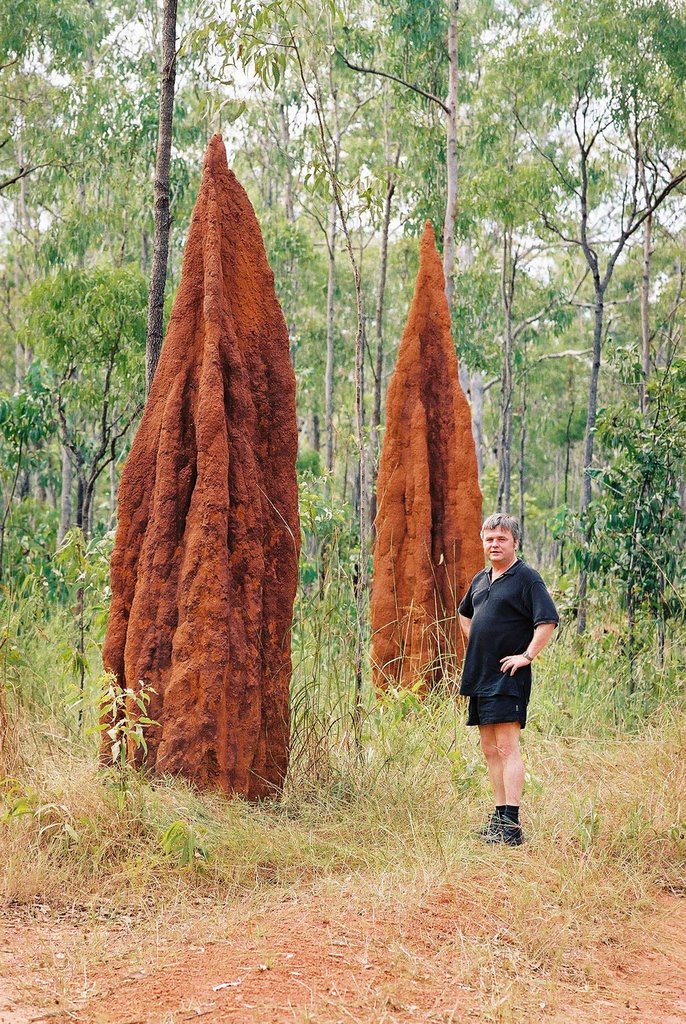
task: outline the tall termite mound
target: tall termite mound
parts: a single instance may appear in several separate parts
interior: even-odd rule
[[[453,678],[464,652],[455,610],[473,575],[484,566],[480,537],[481,497],[469,406],[460,386],[441,263],[430,222],[426,223],[421,242],[419,268],[412,304],[387,395],[385,431],[377,483],[377,509],[371,604],[372,660],[375,687],[429,685],[442,677]]]
[[[255,800],[279,789],[287,768],[289,733],[290,632],[299,554],[299,527],[295,465],[297,442],[294,374],[290,364],[287,328],[277,300],[258,222],[247,195],[228,166],[223,140],[217,135],[210,140],[184,255],[181,279],[151,392],[120,483],[117,533],[111,564],[112,603],[104,650],[104,666],[115,674],[119,688],[153,688],[148,714],[156,724],[147,727],[147,765],[157,774],[183,775],[201,788],[216,788]]]

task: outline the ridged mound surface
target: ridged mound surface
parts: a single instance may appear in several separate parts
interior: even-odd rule
[[[469,406],[459,383],[457,360],[450,332],[450,316],[444,289],[444,276],[431,225],[427,221],[421,242],[419,268],[413,299],[387,395],[385,431],[377,484],[378,506],[371,603],[372,661],[375,687],[422,685],[424,689],[440,678],[453,678],[465,653],[455,609],[472,578],[484,565],[480,533],[482,504]]]
[[[295,465],[297,442],[294,374],[290,364],[287,327],[277,300],[258,222],[246,193],[229,168],[221,136],[211,138],[184,255],[181,280],[149,399],[121,478],[117,532],[111,566],[112,600],[103,661],[121,686],[154,688],[148,715],[160,724],[147,727],[147,765],[158,774],[183,775],[201,788],[216,788],[254,800],[279,790],[287,768],[289,737],[290,634],[300,543]]]

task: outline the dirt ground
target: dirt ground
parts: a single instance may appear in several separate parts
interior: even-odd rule
[[[44,1022],[91,1024],[177,1024],[194,1020],[240,1024],[384,1024],[470,1022],[581,1024],[684,1024],[686,1020],[686,897],[659,895],[652,912],[632,934],[630,946],[599,949],[593,979],[556,987],[544,976],[517,986],[491,984],[498,957],[476,969],[473,940],[490,935],[490,949],[507,948],[507,934],[498,934],[498,922],[484,920],[476,908],[459,904],[451,887],[446,887],[408,909],[391,903],[384,909],[357,901],[329,901],[321,893],[286,897],[280,905],[227,920],[218,939],[216,925],[204,927],[200,913],[190,933],[155,935],[148,927],[144,942],[132,919],[84,919],[82,911],[56,915],[50,907],[7,907],[0,922],[0,1024],[38,1024]]]

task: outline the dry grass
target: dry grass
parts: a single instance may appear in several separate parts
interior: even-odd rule
[[[545,737],[527,730],[525,742],[528,775],[524,818],[529,841],[522,850],[484,848],[472,835],[488,807],[488,794],[473,735],[456,721],[451,701],[399,715],[386,709],[370,719],[361,755],[346,741],[328,748],[325,772],[321,743],[307,742],[316,752],[316,773],[302,753],[281,802],[256,807],[196,793],[180,782],[151,783],[133,774],[124,780],[114,772],[98,773],[92,754],[68,747],[41,756],[33,745],[32,760],[2,782],[0,837],[0,891],[5,904],[48,904],[54,913],[97,922],[133,922],[144,932],[179,939],[193,934],[201,921],[206,934],[221,934],[228,920],[247,923],[286,900],[320,897],[334,906],[365,906],[365,913],[395,914],[399,933],[422,926],[421,908],[443,892],[456,927],[418,961],[398,940],[397,970],[405,972],[461,968],[490,999],[505,976],[582,984],[593,972],[599,949],[629,934],[634,918],[653,900],[656,887],[682,888],[686,858],[684,723],[613,741]],[[92,930],[75,961],[98,955],[98,941]]]

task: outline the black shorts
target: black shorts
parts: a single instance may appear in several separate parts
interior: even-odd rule
[[[527,712],[527,705],[523,698],[508,696],[489,696],[471,695],[469,699],[467,726],[473,726],[506,723],[518,721],[522,729],[526,726]]]

